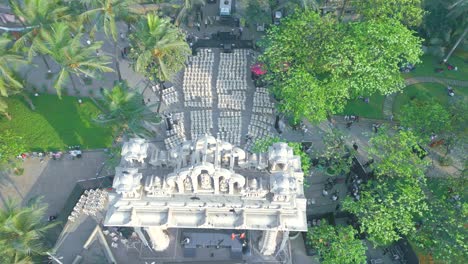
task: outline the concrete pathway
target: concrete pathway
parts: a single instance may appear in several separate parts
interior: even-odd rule
[[[419,77],[411,77],[405,79],[405,85],[408,86],[419,83],[438,83],[447,86],[464,87],[468,87],[468,81],[457,80],[453,79],[441,78],[429,76],[421,76]],[[383,114],[386,119],[391,120],[393,116],[393,107],[394,101],[397,95],[396,93],[385,96],[383,110]]]
[[[420,77],[416,77],[406,78],[405,81],[406,86],[419,83],[437,83],[454,86],[463,87],[468,87],[468,81],[457,80],[453,79],[441,78],[429,76],[422,76]]]
[[[4,204],[7,199],[14,199],[24,204],[37,197],[43,196],[43,202],[47,203],[49,206],[46,216],[56,214],[61,211],[65,204],[67,199],[78,180],[95,178],[97,173],[100,172],[102,165],[106,158],[106,154],[102,151],[85,151],[81,159],[75,159],[73,160],[69,157],[65,156],[60,160],[53,160],[46,158],[42,162],[37,158],[29,158],[24,162],[23,167],[25,169],[24,174],[19,176],[11,175],[2,175],[0,183],[0,208],[3,208]]]

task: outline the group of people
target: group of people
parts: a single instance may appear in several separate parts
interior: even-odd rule
[[[351,183],[349,187],[351,195],[353,196],[356,201],[358,201],[360,198],[360,194],[359,188],[362,183],[362,179],[360,179],[358,175],[354,174],[351,177]]]
[[[349,128],[351,127],[354,122],[359,122],[359,116],[351,115],[345,115],[344,119],[346,122],[346,127]]]
[[[322,193],[323,196],[327,196],[329,195],[329,191],[331,191],[335,185],[336,185],[338,180],[335,178],[328,178],[324,186]],[[338,194],[339,194],[338,190],[336,190],[331,194],[330,199],[333,201],[337,201],[339,198]]]

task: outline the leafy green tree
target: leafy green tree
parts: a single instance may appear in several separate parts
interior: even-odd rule
[[[369,0],[365,1],[353,1],[352,4],[356,8],[356,12],[361,15],[364,19],[368,20],[381,19],[392,18],[398,20],[404,24],[412,27],[419,26],[423,20],[424,12],[422,5],[423,0]]]
[[[149,137],[153,134],[152,130],[152,126],[161,121],[160,116],[150,110],[150,106],[144,105],[143,95],[130,91],[125,83],[117,83],[112,90],[104,90],[103,95],[103,100],[108,110],[94,121],[104,125],[109,125],[117,128],[117,134],[121,135],[121,133],[134,135],[142,137]]]
[[[446,154],[449,154],[453,147],[458,144],[463,145],[467,143],[467,139],[468,135],[467,131],[468,129],[468,106],[465,101],[460,100],[450,105],[450,111],[451,115],[450,122],[450,126],[446,127],[450,129],[445,129],[443,135],[445,140],[444,144],[446,147]]]
[[[403,236],[411,234],[415,232],[416,217],[421,216],[427,209],[423,190],[425,186],[424,170],[428,163],[424,160],[420,159],[416,153],[418,149],[418,138],[408,131],[401,131],[391,136],[384,131],[370,140],[371,147],[368,152],[375,160],[373,166],[375,177],[367,182],[360,191],[359,200],[353,200],[350,196],[343,201],[343,209],[356,215],[361,225],[361,231],[368,234],[368,239],[376,245],[388,245],[398,240]]]
[[[403,25],[397,21],[389,19],[383,20],[340,23],[330,16],[321,17],[313,11],[307,10],[299,10],[293,14],[283,19],[281,24],[268,30],[267,35],[263,43],[265,51],[260,59],[266,64],[268,72],[266,78],[271,84],[273,94],[280,100],[280,110],[292,115],[296,120],[306,118],[313,122],[318,122],[326,119],[327,115],[337,113],[343,109],[347,101],[363,95],[368,96],[375,93],[388,94],[400,91],[404,88],[404,81],[398,68],[403,62],[417,63],[421,54],[421,40]]]
[[[371,146],[368,150],[368,153],[374,158],[375,162],[372,166],[378,178],[414,178],[423,181],[425,170],[428,164],[428,160],[421,159],[419,153],[425,152],[419,145],[420,140],[410,131],[399,131],[391,136],[386,133],[384,128],[380,133],[372,138],[371,138],[369,142]]]
[[[49,55],[61,68],[61,69],[54,81],[54,87],[61,96],[61,89],[65,86],[67,81],[70,80],[75,91],[79,90],[72,75],[81,75],[82,74],[89,77],[95,77],[98,72],[113,72],[113,69],[107,66],[110,62],[110,57],[103,55],[97,57],[95,53],[102,45],[102,42],[94,42],[90,45],[85,46],[81,45],[82,33],[77,33],[73,38],[70,33],[71,29],[66,23],[57,23],[52,25],[50,31],[42,31],[42,39],[45,41],[36,43],[37,48],[41,53]]]
[[[43,204],[38,200],[24,207],[20,207],[16,202],[8,199],[4,209],[0,209],[0,252],[1,250],[0,263],[33,263],[31,257],[37,255],[45,255],[47,250],[43,238],[44,233],[58,224],[58,222],[46,223],[44,219],[47,210],[47,206]]]
[[[466,241],[468,235],[465,224],[466,216],[468,212],[467,201],[467,183],[466,178],[432,178],[428,179],[428,188],[426,191],[428,198],[427,202],[429,210],[425,211],[420,220],[417,232],[411,234],[410,239],[419,248],[420,248],[428,254],[432,255],[434,259],[446,263],[464,263],[468,257],[468,249]]]
[[[323,153],[318,153],[321,165],[327,167],[327,170],[329,173],[346,174],[350,172],[355,152],[354,149],[347,148],[345,141],[345,136],[339,129],[333,129],[325,134],[323,138],[323,142],[325,146]]]
[[[451,120],[450,111],[435,101],[426,101],[412,100],[411,102],[403,106],[399,118],[401,122],[401,125],[407,128],[411,128],[416,134],[422,137],[424,141],[429,141],[431,133],[441,134],[440,133],[451,129]]]
[[[6,101],[3,98],[22,92],[24,87],[23,82],[17,73],[16,68],[27,63],[21,55],[11,49],[12,41],[5,33],[0,36],[0,113],[3,113],[8,119],[12,119],[11,118],[7,111],[8,106]]]
[[[182,69],[187,58],[191,52],[189,47],[185,40],[184,36],[180,30],[171,24],[169,20],[165,18],[161,18],[154,14],[148,14],[146,18],[139,21],[135,29],[130,36],[130,40],[131,46],[130,57],[133,61],[135,71],[143,74],[154,81],[161,81],[168,80],[177,72]]]
[[[321,263],[326,264],[336,264],[334,263],[347,264],[366,263],[366,252],[367,248],[363,242],[357,238],[358,232],[351,226],[333,226],[326,223],[326,220],[322,220],[319,225],[310,228],[307,234],[307,238],[306,243],[316,249],[321,257]]]

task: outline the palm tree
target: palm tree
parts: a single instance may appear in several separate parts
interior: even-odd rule
[[[47,249],[44,244],[43,237],[44,233],[58,224],[58,222],[47,223],[43,220],[47,210],[47,205],[41,203],[40,198],[25,207],[21,207],[15,202],[9,199],[5,204],[4,209],[0,210],[0,252],[1,250],[0,263],[32,263],[31,257],[35,255],[41,255],[45,254]]]
[[[83,46],[81,40],[83,36],[82,33],[78,33],[76,36],[72,37],[70,33],[70,27],[64,23],[57,23],[52,25],[50,31],[42,31],[41,34],[43,41],[36,43],[37,48],[41,53],[49,55],[57,64],[61,66],[61,69],[54,82],[54,87],[59,95],[61,94],[61,90],[68,80],[70,80],[75,91],[79,91],[72,75],[78,75],[82,74],[88,77],[95,77],[97,72],[113,72],[113,69],[107,66],[110,62],[110,57],[103,55],[97,57],[95,52],[102,47],[102,42],[93,42],[91,45]]]
[[[165,18],[161,18],[154,14],[148,14],[145,20],[140,20],[136,27],[136,29],[130,36],[131,52],[130,56],[134,61],[134,67],[136,71],[159,81],[168,80],[177,72],[182,69],[187,58],[190,54],[190,49],[182,32],[171,24],[169,20]]]
[[[203,6],[205,3],[205,1],[203,0],[184,0],[184,3],[175,21],[175,23],[178,27],[181,23],[181,22],[186,20],[189,15],[195,8]]]
[[[40,41],[41,32],[45,30],[49,30],[52,24],[58,21],[69,21],[70,19],[69,11],[68,7],[62,5],[63,1],[59,0],[26,0],[22,1],[16,0],[9,0],[13,12],[18,19],[22,24],[25,30],[22,31],[22,35],[15,43],[14,48],[18,51],[29,46],[30,48],[26,49],[29,59],[32,59],[35,54],[36,56],[36,51],[34,43]],[[50,72],[50,67],[46,59],[42,55],[41,57]]]
[[[7,111],[8,106],[6,102],[2,97],[8,97],[8,96],[22,92],[24,87],[23,82],[15,70],[15,66],[23,65],[27,63],[22,56],[17,53],[11,49],[12,41],[7,34],[0,35],[0,113],[2,113],[10,120],[11,118]]]
[[[107,37],[113,41],[114,47],[114,55],[116,62],[116,70],[118,77],[119,81],[122,81],[118,60],[117,45],[118,32],[116,22],[119,19],[129,16],[129,7],[137,2],[133,0],[81,0],[81,2],[84,2],[87,6],[92,8],[82,14],[81,17],[86,20],[91,21],[94,25],[94,30],[100,29],[102,28]]]
[[[133,61],[133,66],[136,72],[142,73],[152,81],[161,82],[170,79],[172,76],[183,68],[186,61],[191,52],[190,48],[185,40],[185,37],[180,30],[171,24],[169,20],[165,18],[161,18],[154,14],[148,14],[145,20],[140,20],[136,27],[136,29],[130,36],[130,45],[131,43],[130,57]]]
[[[149,137],[153,134],[151,130],[152,126],[160,122],[161,118],[155,113],[150,110],[150,106],[146,106],[142,95],[134,92],[131,92],[125,82],[120,82],[115,84],[112,90],[103,90],[103,99],[105,106],[106,104],[107,111],[101,114],[95,121],[98,123],[112,126],[117,128],[117,134],[126,133],[142,137]]]
[[[449,3],[447,8],[449,11],[447,15],[447,19],[451,19],[458,22],[457,24],[459,24],[463,30],[463,32],[460,36],[455,43],[452,48],[442,62],[446,63],[458,46],[466,37],[468,33],[468,0],[454,0]]]

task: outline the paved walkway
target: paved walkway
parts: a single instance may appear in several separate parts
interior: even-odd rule
[[[441,78],[429,76],[422,76],[420,77],[411,77],[405,79],[405,85],[408,86],[419,83],[438,83],[446,86],[451,85],[449,86],[462,87],[468,87],[468,81],[457,80],[453,79]],[[393,118],[393,107],[394,101],[397,95],[398,94],[394,93],[386,96],[384,101],[383,112],[384,117],[389,120]]]
[[[94,178],[101,168],[106,158],[106,154],[101,151],[85,151],[81,159],[72,159],[66,156],[59,160],[53,160],[46,158],[42,162],[37,158],[28,158],[23,165],[25,169],[24,174],[20,176],[10,175],[2,175],[0,179],[0,208],[3,208],[4,204],[7,199],[14,199],[25,204],[31,199],[41,196],[44,197],[43,201],[49,205],[46,216],[56,214],[61,211],[65,204],[67,199],[78,180]]]

